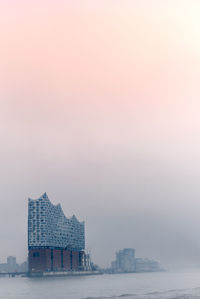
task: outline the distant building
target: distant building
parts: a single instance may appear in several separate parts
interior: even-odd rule
[[[8,257],[7,258],[7,272],[11,273],[19,271],[18,270],[18,266],[16,261],[16,257],[10,256]]]
[[[18,265],[18,272],[19,272],[23,273],[21,272],[25,273],[28,272],[28,261],[23,262],[22,264]]]
[[[122,273],[141,272],[151,272],[162,271],[161,265],[157,261],[145,258],[135,258],[135,249],[128,248],[124,248],[126,249],[121,250],[116,253],[116,260],[111,263],[111,268],[107,269],[108,273]]]
[[[119,273],[122,272],[135,272],[135,249],[130,248],[126,248],[122,250],[121,250],[116,253],[116,259],[113,263],[112,261],[111,267],[114,273],[115,272]]]
[[[85,269],[87,263],[84,251],[85,247],[85,227],[84,222],[79,222],[76,217],[66,218],[60,205],[53,205],[50,201],[46,193],[45,193],[37,200],[29,199],[28,208],[28,242],[29,256],[28,263],[30,272],[59,271],[73,271]]]
[[[161,270],[161,266],[160,265],[157,261],[148,259],[146,258],[136,258],[135,262],[135,266],[136,272],[154,272],[159,271]]]
[[[84,254],[83,257],[82,266],[83,264],[83,270],[87,271],[91,271],[92,270],[91,259],[89,254]]]
[[[7,263],[1,263],[0,266],[0,273],[8,273],[8,267]]]
[[[18,264],[16,260],[16,257],[10,256],[8,257],[7,258],[7,263],[0,263],[0,273],[15,273],[19,272],[24,273],[28,272],[28,263],[27,261],[21,264]]]

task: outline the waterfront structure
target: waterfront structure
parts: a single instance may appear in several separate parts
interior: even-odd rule
[[[107,270],[110,273],[122,273],[141,272],[150,272],[163,271],[162,267],[161,266],[157,261],[145,258],[135,258],[135,249],[127,248],[124,249],[117,252],[116,253],[116,260],[111,263],[111,268]]]
[[[12,272],[17,272],[18,270],[18,266],[16,261],[16,257],[12,256],[8,256],[10,257],[7,257],[7,271],[11,273]]]
[[[53,205],[50,201],[46,193],[44,193],[41,197],[35,200],[29,198],[28,207],[28,234],[29,264],[29,272],[61,271],[73,271],[84,270],[85,259],[84,255],[85,243],[85,226],[84,222],[79,222],[75,216],[68,218],[65,216],[60,205]]]
[[[8,268],[7,263],[0,263],[0,273],[8,273]]]
[[[22,264],[18,264],[16,260],[16,257],[12,256],[8,256],[10,257],[7,257],[7,263],[0,263],[0,273],[6,274],[7,273],[24,273],[28,272],[28,265],[27,261],[23,262]]]
[[[135,262],[135,266],[136,272],[152,272],[161,271],[162,269],[160,265],[157,261],[145,258],[136,258]]]
[[[135,270],[135,249],[130,248],[126,248],[122,250],[121,250],[116,253],[116,259],[113,263],[112,261],[111,269],[112,268],[114,272],[118,273],[127,272],[134,272]]]
[[[89,254],[85,254],[84,253],[82,262],[84,270],[89,271],[93,270],[92,269],[91,260],[91,258]]]

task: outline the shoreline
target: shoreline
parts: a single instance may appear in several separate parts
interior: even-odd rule
[[[68,276],[66,277],[81,276],[88,276],[97,275],[101,275],[104,273],[97,271],[79,271],[65,272],[59,271],[57,272],[53,271],[51,272],[43,272],[27,273],[27,277],[31,278],[40,277],[63,277]]]

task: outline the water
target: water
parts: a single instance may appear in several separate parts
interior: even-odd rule
[[[33,278],[35,279],[17,277],[15,278],[0,278],[0,299],[81,299],[86,298],[131,299],[165,299],[163,298],[172,299],[195,299],[200,298],[200,270],[198,271],[178,272],[174,273],[170,272],[131,274],[105,275],[92,276],[70,277],[44,278]]]

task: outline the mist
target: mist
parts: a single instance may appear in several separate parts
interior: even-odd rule
[[[200,266],[200,240],[199,236],[200,218],[200,196],[199,179],[200,175],[199,138],[200,125],[199,116],[199,84],[200,48],[198,43],[200,32],[198,9],[199,5],[195,0],[190,7],[187,1],[175,1],[176,5],[169,1],[167,8],[156,1],[149,8],[149,15],[144,7],[147,2],[129,1],[114,8],[112,0],[108,10],[104,0],[98,8],[89,1],[80,11],[68,3],[60,2],[56,9],[52,3],[48,8],[43,4],[38,12],[38,3],[25,5],[20,0],[20,5],[10,10],[6,3],[0,4],[2,17],[1,55],[0,120],[0,157],[1,161],[0,208],[0,235],[1,239],[0,260],[2,261],[9,255],[16,255],[20,262],[27,258],[27,210],[28,198],[39,198],[45,191],[54,204],[60,203],[66,216],[75,215],[86,223],[86,246],[91,253],[93,261],[103,267],[110,265],[117,250],[127,247],[135,248],[137,257],[157,258],[165,268]]]

